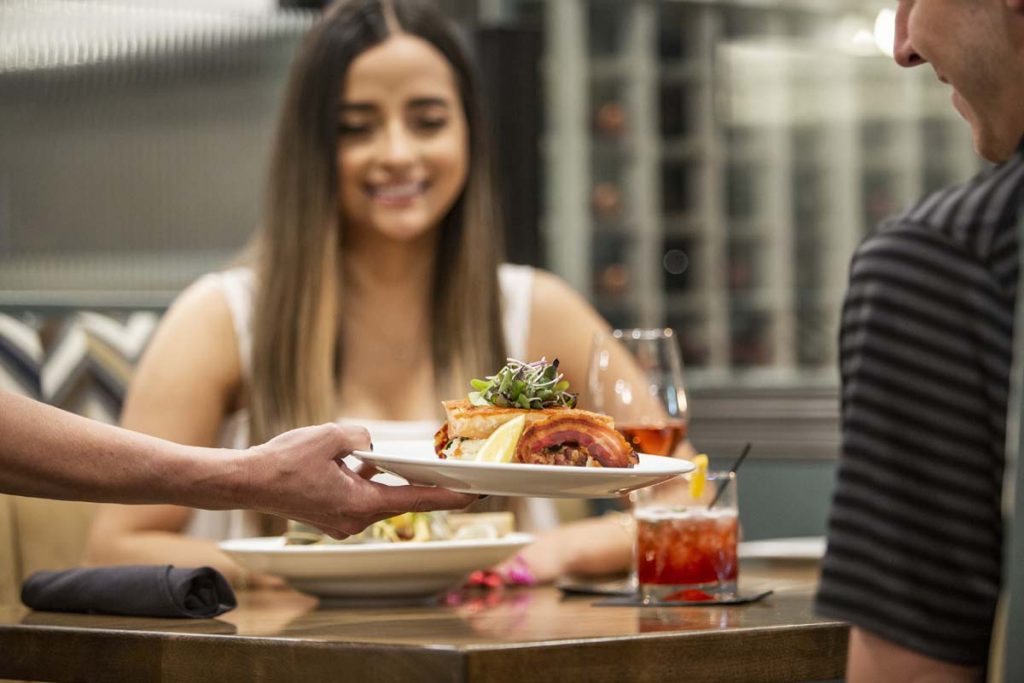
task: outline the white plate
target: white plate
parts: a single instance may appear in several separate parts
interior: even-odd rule
[[[489,568],[509,557],[534,540],[529,534],[513,533],[500,538],[398,543],[299,545],[285,545],[283,537],[250,538],[224,541],[218,545],[222,550],[249,570],[280,576],[298,590],[326,598],[361,599],[427,597],[458,586],[473,570]]]
[[[377,444],[373,452],[355,451],[353,455],[410,482],[433,485],[467,493],[562,498],[592,498],[613,497],[658,483],[694,469],[694,465],[688,460],[643,454],[639,454],[639,464],[632,468],[615,468],[560,466],[514,463],[488,463],[437,458],[432,441],[418,440],[414,441],[394,441]]]
[[[801,560],[821,560],[825,551],[825,537],[798,537],[796,538],[786,538],[768,539],[757,541],[741,542],[738,547],[738,555],[744,559]]]

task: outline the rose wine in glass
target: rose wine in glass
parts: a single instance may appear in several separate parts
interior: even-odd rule
[[[617,425],[617,428],[630,443],[637,452],[659,455],[670,455],[680,443],[685,440],[687,433],[687,426],[685,422],[678,422],[667,422],[663,425],[657,426],[639,426]]]
[[[672,329],[629,329],[597,334],[594,339],[588,384],[590,401],[594,410],[610,415],[615,421],[615,425],[637,452],[656,455],[671,455],[687,436],[687,406],[678,341]]]

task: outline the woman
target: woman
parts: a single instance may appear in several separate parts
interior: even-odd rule
[[[559,357],[567,378],[577,388],[584,387],[591,337],[606,325],[590,306],[557,278],[524,267],[499,266],[499,224],[476,88],[467,58],[438,10],[416,0],[348,0],[332,6],[304,42],[291,76],[273,157],[266,222],[251,267],[206,276],[184,292],[169,311],[138,369],[122,415],[124,426],[181,442],[199,444],[259,442],[292,427],[331,420],[366,425],[374,439],[429,438],[440,421],[440,399],[465,396],[470,378],[493,373],[511,356],[530,359]],[[92,531],[90,559],[97,562],[174,562],[215,566],[237,581],[241,571],[207,539],[259,534],[253,518],[167,506],[102,510]],[[542,533],[523,558],[540,581],[568,571],[608,572],[626,567],[632,540],[614,520],[589,520],[558,529],[550,501],[513,502],[520,527]]]

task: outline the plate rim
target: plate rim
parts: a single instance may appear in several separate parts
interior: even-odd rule
[[[376,459],[385,462],[435,467],[439,465],[446,468],[520,472],[541,472],[565,474],[583,474],[588,477],[646,476],[669,474],[678,475],[692,471],[696,467],[690,460],[644,453],[637,453],[644,459],[656,459],[655,462],[669,461],[675,466],[657,470],[617,467],[587,467],[525,463],[499,463],[443,459],[430,460],[415,456],[393,455],[375,451],[354,450],[351,454],[358,458],[372,461]],[[391,443],[430,443],[426,440],[397,440]]]
[[[272,555],[321,555],[335,552],[341,554],[371,554],[381,552],[388,554],[447,550],[496,548],[513,545],[527,545],[535,540],[535,535],[523,532],[511,532],[501,537],[488,539],[450,539],[434,541],[391,543],[316,544],[296,545],[283,545],[265,548],[242,548],[232,547],[233,544],[245,542],[279,540],[282,536],[267,536],[230,539],[218,542],[218,548],[227,552]]]

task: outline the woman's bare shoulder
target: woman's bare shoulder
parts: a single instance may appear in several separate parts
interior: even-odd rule
[[[217,274],[200,278],[181,293],[165,313],[154,342],[164,346],[173,341],[177,353],[192,355],[196,353],[211,354],[221,361],[237,356],[237,346],[233,320],[224,289]]]
[[[225,413],[232,408],[241,380],[240,355],[230,310],[222,287],[216,276],[206,276],[183,291],[164,315],[159,327],[135,371],[126,403],[123,423],[127,426],[188,443],[209,443]],[[200,429],[185,426],[191,422]]]
[[[535,317],[543,317],[568,318],[579,321],[586,320],[589,326],[601,318],[588,301],[562,278],[548,271],[537,269],[533,270],[533,309]]]
[[[543,356],[550,358],[573,356],[574,363],[585,366],[591,341],[596,331],[607,329],[608,325],[589,302],[560,277],[549,272],[537,270],[535,274],[531,317],[530,338],[528,346],[531,358]]]

